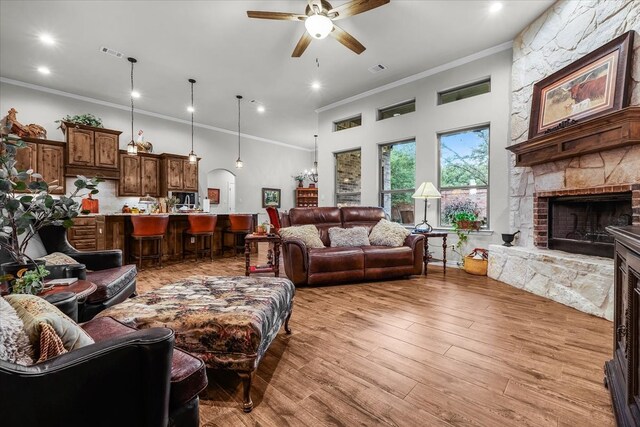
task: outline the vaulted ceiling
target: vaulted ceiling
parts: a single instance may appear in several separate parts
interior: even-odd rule
[[[135,103],[141,109],[183,119],[189,118],[189,77],[198,80],[195,89],[196,122],[235,131],[237,125],[236,94],[245,95],[243,132],[293,145],[312,147],[317,124],[315,109],[511,40],[516,34],[552,4],[553,0],[505,1],[502,10],[491,14],[489,1],[417,1],[395,0],[374,10],[340,21],[340,26],[358,39],[367,49],[358,56],[333,39],[314,40],[301,58],[291,58],[291,52],[305,29],[302,22],[248,19],[246,10],[261,10],[304,13],[306,1],[230,1],[0,1],[0,76],[122,105],[129,104],[129,62],[100,52],[100,47],[107,47],[136,58],[136,86],[143,96]],[[41,33],[49,33],[57,42],[52,47],[42,44],[38,37]],[[387,70],[373,75],[367,68],[382,63]],[[51,75],[37,73],[37,66],[49,66]],[[255,111],[258,102],[267,110],[262,114]],[[316,80],[322,87],[317,91],[310,86]],[[345,2],[334,1],[333,7]]]

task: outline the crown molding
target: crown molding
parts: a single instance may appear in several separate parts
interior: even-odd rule
[[[38,91],[52,94],[99,105],[126,111],[130,111],[130,106],[121,105],[97,99],[42,86],[0,76],[0,83],[4,83],[15,86],[22,87]],[[249,134],[241,133],[241,137],[245,138],[298,150],[311,152],[314,150],[306,148]],[[136,113],[165,120],[187,125],[191,125],[190,121],[136,108]],[[194,126],[200,128],[214,131],[232,135],[237,135],[237,131],[230,130],[196,122],[194,122]]]
[[[321,113],[366,97],[392,89],[436,74],[474,61],[512,48],[513,41],[509,41],[492,47],[438,66],[404,78],[378,87],[347,98],[335,102],[319,108],[314,111],[317,113]]]

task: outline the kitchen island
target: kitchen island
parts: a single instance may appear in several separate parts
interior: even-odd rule
[[[130,257],[132,245],[130,235],[134,231],[130,217],[136,215],[150,215],[145,214],[113,213],[115,214],[97,214],[81,215],[74,219],[74,227],[69,229],[68,236],[71,244],[79,250],[94,250],[119,249],[123,251],[123,260],[127,263],[131,263]],[[189,213],[169,213],[169,222],[163,244],[163,261],[178,261],[182,259],[183,249],[183,231],[189,228],[188,215],[217,215],[216,229],[213,241],[213,248],[214,256],[223,256],[222,245],[232,247],[234,244],[232,235],[224,236],[223,231],[230,226],[229,214]],[[146,240],[143,244],[143,255],[149,254],[154,243]],[[253,212],[253,224],[257,225],[258,215]],[[185,240],[184,244],[191,245],[190,250],[194,249],[192,242]],[[203,244],[201,240],[199,250],[203,249]]]

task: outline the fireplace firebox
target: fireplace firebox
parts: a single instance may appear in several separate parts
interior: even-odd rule
[[[575,253],[613,258],[614,252],[614,238],[604,230],[610,225],[623,226],[632,224],[632,203],[631,192],[588,195],[553,197],[549,199],[549,221],[548,248]]]

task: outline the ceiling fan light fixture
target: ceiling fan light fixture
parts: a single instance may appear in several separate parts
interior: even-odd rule
[[[315,14],[308,17],[305,21],[305,27],[308,32],[313,38],[318,39],[322,39],[326,38],[333,29],[333,24],[330,18],[324,15],[319,14]]]

